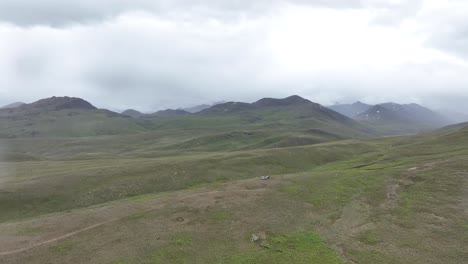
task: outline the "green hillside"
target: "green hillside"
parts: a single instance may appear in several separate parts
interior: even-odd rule
[[[466,260],[467,242],[468,127],[462,124],[419,135],[377,138],[372,130],[346,117],[301,98],[294,97],[283,99],[263,99],[252,104],[222,104],[196,114],[168,115],[133,118],[98,109],[79,99],[48,100],[1,112],[3,125],[0,147],[0,258],[4,263],[318,263],[462,263]],[[271,176],[270,180],[259,180],[264,175]]]
[[[42,112],[31,114],[18,114],[12,115],[0,113],[0,138],[31,137],[79,137],[104,135],[128,134],[146,131],[149,128],[147,122],[117,115],[111,112],[103,110],[62,110],[58,111]]]
[[[31,104],[27,104],[13,110],[0,110],[0,138],[12,138],[25,139],[14,141],[20,143],[9,147],[8,155],[16,155],[19,149],[23,149],[21,141],[36,145],[29,152],[39,152],[50,151],[41,147],[54,148],[62,142],[72,142],[82,149],[91,144],[107,144],[109,136],[117,136],[111,140],[117,140],[126,147],[117,151],[130,151],[141,147],[140,139],[144,139],[148,152],[159,150],[190,151],[215,151],[238,150],[309,145],[344,139],[362,138],[376,135],[372,130],[348,118],[319,105],[298,97],[293,96],[283,99],[262,99],[252,104],[240,104],[248,107],[240,108],[234,103],[216,105],[196,114],[156,114],[134,118],[109,111],[97,109],[87,102],[79,98],[57,97],[45,99]],[[233,105],[237,107],[226,112],[225,108]],[[105,146],[98,151],[106,152]]]
[[[133,135],[131,144],[120,136],[88,138],[92,143],[80,150],[82,139],[56,140],[62,150],[68,149],[69,153],[61,156],[57,150],[30,153],[26,152],[21,139],[2,140],[2,145],[16,146],[16,153],[35,157],[27,160],[23,155],[1,163],[2,178],[0,197],[0,234],[1,254],[6,263],[46,263],[51,261],[89,263],[271,263],[292,260],[297,263],[462,263],[466,258],[467,238],[466,190],[468,165],[468,128],[461,126],[429,134],[404,137],[343,141],[305,146],[221,151],[222,144],[215,148],[210,140],[199,139],[197,145],[181,145],[178,150],[163,138],[170,135],[154,134],[167,149],[147,148],[146,140],[153,141],[147,134]],[[27,139],[36,146],[48,145],[38,139]],[[271,175],[271,181],[259,181],[260,175]],[[251,242],[252,233],[258,235],[260,242]],[[179,138],[191,136],[180,131]]]

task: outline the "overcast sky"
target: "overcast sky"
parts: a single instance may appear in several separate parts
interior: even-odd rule
[[[199,0],[66,0],[0,0],[0,106],[16,101],[31,102],[45,97],[66,95],[84,98],[99,107],[121,110],[132,108],[144,111],[190,106],[222,100],[231,101],[252,101],[265,97],[283,97],[296,94],[325,105],[337,102],[345,103],[359,100],[369,103],[392,101],[403,103],[415,102],[434,108],[448,108],[468,112],[468,0]]]

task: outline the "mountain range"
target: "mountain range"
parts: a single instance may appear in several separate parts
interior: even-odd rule
[[[264,98],[252,103],[238,102],[225,102],[212,105],[194,113],[181,109],[167,109],[150,114],[146,114],[130,109],[119,114],[105,109],[99,109],[81,98],[67,97],[52,97],[28,104],[20,103],[11,104],[0,109],[0,124],[8,128],[0,131],[0,137],[57,136],[78,136],[109,135],[144,132],[156,129],[178,129],[182,127],[189,129],[209,129],[213,131],[230,131],[234,129],[244,130],[275,129],[279,131],[294,130],[301,131],[298,137],[311,138],[302,134],[305,130],[316,129],[322,131],[321,137],[326,134],[341,138],[363,137],[367,136],[409,134],[432,130],[455,122],[444,116],[431,110],[416,104],[406,104],[386,103],[373,106],[360,102],[344,105],[335,105],[328,108],[296,95],[281,99]]]
[[[352,118],[298,96],[292,96],[282,99],[264,98],[252,103],[225,102],[192,114],[183,110],[165,110],[149,115],[140,116],[138,111],[127,111],[126,115],[99,108],[80,98],[54,97],[0,110],[0,263],[231,263],[466,263],[467,220],[468,122],[433,130],[440,115],[418,105],[383,104],[370,107]],[[379,137],[385,135],[415,133],[420,130],[432,132],[399,137]]]
[[[146,114],[134,109],[128,109],[122,112],[122,115],[128,116],[136,118],[146,117],[157,116],[164,116],[181,115],[193,113],[197,113],[201,111],[209,108],[216,105],[226,103],[223,101],[219,102],[218,102],[211,104],[205,104],[199,105],[192,107],[185,108],[171,109],[161,110],[150,114]]]
[[[351,118],[353,118],[366,111],[372,107],[372,105],[366,104],[359,101],[356,102],[352,104],[338,104],[331,106],[327,106],[331,109],[335,111]]]
[[[183,108],[177,109],[179,110],[183,110],[190,113],[196,113],[209,108],[216,105],[225,103],[225,101],[221,101],[210,104],[206,104],[198,105],[193,107]]]
[[[291,96],[283,99],[263,98],[253,103],[229,102],[215,105],[196,113],[192,113],[182,110],[165,110],[150,114],[143,114],[135,110],[128,110],[121,114],[104,109],[99,109],[83,99],[70,97],[52,97],[14,108],[0,110],[0,126],[6,129],[0,130],[0,138],[55,137],[82,137],[112,135],[123,135],[169,131],[192,131],[189,136],[199,135],[191,141],[176,143],[168,148],[189,148],[202,142],[209,142],[203,146],[211,149],[220,147],[236,149],[240,148],[261,147],[292,146],[325,142],[333,140],[360,137],[368,137],[373,135],[372,129],[325,107],[298,96]]]
[[[25,137],[73,137],[103,135],[112,135],[126,133],[133,133],[146,130],[143,121],[135,120],[114,112],[104,109],[99,109],[88,102],[80,98],[68,97],[51,97],[28,104],[24,104],[14,108],[0,109],[0,137],[6,138]]]
[[[329,106],[329,108],[341,113],[361,122],[372,126],[386,134],[409,134],[423,132],[447,125],[455,123],[458,121],[463,122],[463,118],[456,120],[442,114],[429,109],[417,104],[399,104],[391,102],[375,105],[370,105],[359,102],[351,104],[345,104]]]

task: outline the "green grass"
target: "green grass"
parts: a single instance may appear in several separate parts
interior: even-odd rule
[[[193,239],[190,234],[184,233],[176,234],[168,244],[156,250],[156,252],[152,254],[149,260],[145,261],[147,263],[157,264],[170,263],[177,263],[186,264],[192,263],[193,256],[196,252],[194,251],[193,244]]]
[[[381,201],[384,197],[383,184],[386,176],[382,175],[377,176],[366,171],[360,170],[328,170],[328,167],[324,167],[319,170],[319,175],[315,172],[310,173],[314,177],[310,177],[306,174],[291,181],[283,190],[287,194],[291,197],[313,204],[315,208],[320,209],[332,208],[338,212],[354,198],[357,196],[364,194],[372,196],[375,202]],[[327,170],[327,172],[322,171]]]
[[[128,216],[128,219],[133,220],[135,220],[143,218],[147,215],[145,212],[140,212],[142,213],[136,213]]]
[[[283,263],[308,263],[339,264],[344,263],[333,249],[328,246],[318,234],[305,232],[296,232],[283,235],[274,235],[258,243],[248,242],[250,249],[245,253],[235,253],[239,250],[231,244],[213,244],[201,250],[200,245],[195,244],[203,241],[197,240],[190,234],[182,232],[172,236],[166,244],[158,247],[154,251],[146,257],[142,257],[136,260],[120,260],[115,263],[149,263],[153,264],[164,263],[213,263],[240,264]],[[228,251],[231,246],[231,252]]]
[[[191,188],[205,184],[210,184],[255,177],[263,175],[274,175],[306,171],[331,162],[352,157],[375,149],[375,145],[350,141],[310,146],[275,149],[212,153],[161,158],[137,158],[103,159],[68,161],[49,161],[10,163],[2,163],[15,171],[15,176],[8,185],[16,191],[8,191],[0,192],[0,208],[3,212],[0,216],[0,222],[89,206],[127,198],[146,199],[140,195],[158,195],[165,192]],[[29,184],[33,180],[34,185]]]
[[[23,138],[38,137],[80,137],[104,135],[108,135],[129,134],[147,131],[150,124],[142,120],[133,119],[115,115],[103,110],[65,110],[61,111],[55,111],[31,113],[27,114],[22,113],[13,115],[3,112],[0,113],[0,126],[5,129],[0,130],[0,138],[12,138],[19,137]]]
[[[43,138],[66,137],[90,137],[102,135],[126,135],[154,131],[177,131],[188,130],[201,132],[200,136],[248,130],[263,130],[302,131],[312,128],[330,132],[346,138],[371,135],[372,130],[354,121],[332,113],[326,109],[311,108],[303,105],[293,105],[285,107],[269,107],[261,109],[255,109],[227,114],[222,113],[205,115],[200,114],[192,115],[157,117],[138,119],[125,117],[103,110],[76,110],[72,109],[57,111],[43,111],[12,113],[5,111],[0,112],[0,125],[3,129],[0,133],[0,138],[31,138],[38,137]],[[318,133],[322,138],[326,134]],[[188,142],[185,147],[192,144]]]
[[[136,196],[119,201],[120,202],[140,202],[155,199],[169,195],[171,193],[158,193],[156,194],[148,194]]]
[[[33,227],[27,226],[25,227],[19,228],[15,230],[15,233],[19,235],[32,235],[40,233],[42,230],[42,228],[40,227]]]
[[[208,216],[209,222],[214,223],[222,223],[228,221],[232,216],[231,212],[230,211],[226,209],[218,208],[219,209],[214,209],[210,210]]]
[[[357,263],[367,263],[371,264],[373,263],[386,264],[390,264],[397,263],[396,260],[390,257],[382,255],[379,251],[373,250],[362,250],[358,251],[351,252],[352,256],[353,254],[353,260]]]
[[[311,233],[293,233],[286,235],[279,235],[273,236],[265,241],[261,241],[260,248],[255,252],[249,253],[231,257],[224,263],[241,264],[262,264],[260,263],[271,264],[293,263],[302,264],[300,263],[308,264],[312,263],[335,264],[344,263],[333,250],[329,248],[317,234]]]
[[[363,232],[363,233],[359,235],[358,240],[363,243],[365,244],[372,245],[376,244],[382,241],[382,239],[375,231],[369,230],[370,231]]]
[[[212,132],[201,129],[199,135],[193,135],[194,131],[178,131],[179,126],[187,120],[185,116],[172,120],[162,118],[148,121],[161,130],[136,134],[79,138],[5,139],[0,146],[4,159],[0,164],[1,180],[0,185],[0,230],[3,234],[34,237],[49,231],[45,228],[20,226],[17,233],[6,232],[6,227],[32,217],[35,222],[50,217],[61,217],[70,210],[91,223],[94,212],[101,209],[118,210],[123,206],[137,210],[164,201],[160,209],[133,211],[121,219],[90,231],[18,256],[16,263],[47,263],[51,261],[85,263],[344,263],[348,260],[360,263],[464,263],[466,258],[468,236],[465,209],[468,163],[468,134],[465,128],[415,136],[361,140],[348,140],[312,145],[296,138],[333,137],[316,130],[307,135],[305,126],[321,120],[305,120],[303,125],[296,120],[281,120],[280,125],[267,116],[291,115],[266,109],[261,122],[250,116],[238,115],[236,119],[252,128],[253,134],[246,134],[232,123],[234,116],[228,117],[226,123],[216,125]],[[200,190],[221,192],[232,185],[236,188],[264,191],[238,194],[228,193],[214,197],[204,196],[183,199],[185,193],[192,194]],[[219,116],[195,117],[189,128],[198,122],[209,127]],[[267,236],[259,243],[252,243],[249,235],[261,231]],[[272,175],[271,181],[239,181],[243,179],[256,179],[262,175]],[[289,123],[293,130],[289,134],[279,127]],[[173,221],[179,214],[185,221]],[[298,143],[306,146],[286,147]],[[293,140],[281,146],[282,140]]]
[[[66,241],[64,242],[62,242],[57,245],[53,247],[54,252],[60,255],[65,255],[69,252],[72,251],[74,246],[73,243]]]

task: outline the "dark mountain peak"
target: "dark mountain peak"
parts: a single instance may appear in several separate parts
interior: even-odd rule
[[[184,108],[180,108],[177,110],[183,110],[192,113],[196,113],[209,108],[213,106],[221,104],[226,103],[225,101],[220,101],[210,104],[205,104],[199,105],[192,107]]]
[[[229,113],[238,112],[257,109],[267,107],[289,106],[296,105],[304,105],[309,104],[315,106],[320,106],[317,104],[315,104],[308,100],[296,95],[294,95],[283,99],[267,98],[261,99],[251,104],[247,103],[239,102],[228,102],[220,104],[215,105],[207,109],[200,111],[201,114],[214,113]]]
[[[394,120],[402,118],[406,118],[399,112],[394,110],[395,109],[388,108],[388,105],[384,104],[380,104],[374,106],[370,108],[366,111],[357,115],[357,119],[371,121],[383,121],[381,122],[387,121]]]
[[[73,109],[94,110],[98,109],[88,102],[80,98],[70,97],[55,97],[43,99],[36,102],[30,104],[26,104],[18,108],[24,110],[40,110],[53,111],[57,111],[65,109]]]
[[[304,98],[297,95],[293,95],[286,98],[282,99],[285,103],[286,102],[290,104],[305,103],[310,103],[312,102]]]
[[[356,102],[352,104],[338,104],[331,106],[329,106],[329,108],[343,115],[353,118],[368,110],[373,106],[366,104],[365,104],[359,101]]]
[[[165,110],[161,110],[150,115],[153,116],[173,116],[184,115],[188,115],[191,113],[184,110],[179,109],[173,110],[175,109],[167,109]]]
[[[357,117],[359,119],[374,122],[397,125],[405,124],[414,127],[418,126],[428,128],[435,128],[450,123],[448,119],[441,115],[429,109],[417,104],[399,104],[390,102],[377,105],[364,112]]]
[[[373,106],[364,103],[360,101],[357,101],[353,103],[352,106],[357,107],[367,107],[369,108]]]
[[[389,109],[393,110],[404,109],[403,105],[392,102],[388,102],[386,103],[378,104],[379,106]]]
[[[203,104],[202,105],[192,106],[194,107],[180,108],[176,109],[178,110],[182,110],[186,111],[190,113],[195,113],[203,110],[208,108],[212,106],[213,105]]]
[[[254,108],[252,104],[240,102],[225,102],[227,103],[218,104],[211,107],[203,110],[199,112],[201,114],[230,113],[242,111],[249,110]]]
[[[377,104],[379,105],[372,106],[367,112],[371,113],[375,113],[383,111],[387,112],[393,109],[391,109],[387,107],[391,105],[383,104]]]
[[[418,116],[418,118],[433,118],[433,116],[437,115],[435,112],[427,108],[415,103],[407,104],[399,104],[391,102],[388,103],[380,104],[383,107],[390,110],[397,111],[404,114],[410,114],[416,116]]]
[[[319,109],[323,107],[319,104],[315,103],[296,95],[281,99],[269,98],[264,98],[257,101],[253,103],[233,102],[229,102],[213,106],[200,112],[200,114],[229,113],[246,111],[260,109],[270,107],[282,107],[286,106],[308,108]]]
[[[13,109],[19,107],[23,105],[25,105],[25,103],[21,102],[17,102],[13,103],[6,105],[2,107],[0,107],[0,109]]]
[[[132,109],[129,109],[124,111],[120,114],[127,116],[135,118],[139,118],[145,115],[145,114],[142,113],[136,110]]]
[[[312,102],[299,96],[295,95],[282,99],[266,98],[261,99],[256,102],[251,105],[253,105],[257,107],[268,107],[279,106],[294,105],[307,104],[312,103]]]

